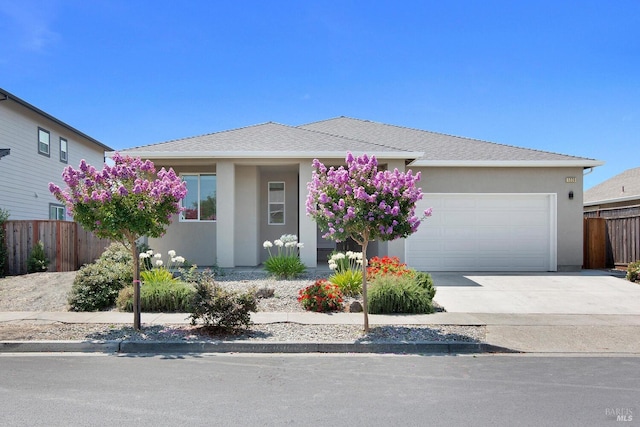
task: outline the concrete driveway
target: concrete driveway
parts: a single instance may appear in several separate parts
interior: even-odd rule
[[[451,313],[502,313],[525,314],[597,314],[640,315],[640,286],[604,271],[589,270],[573,273],[446,273],[436,272],[432,274],[437,290],[434,300]]]

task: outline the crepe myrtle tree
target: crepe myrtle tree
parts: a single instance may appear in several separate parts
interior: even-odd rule
[[[351,238],[360,245],[365,259],[368,243],[375,240],[388,241],[406,237],[415,232],[422,221],[415,214],[416,202],[422,198],[422,190],[415,185],[420,179],[420,173],[413,174],[410,170],[405,173],[398,171],[378,170],[376,156],[369,157],[365,154],[356,158],[349,152],[346,157],[346,167],[328,168],[315,158],[313,162],[312,180],[307,184],[308,194],[306,202],[306,211],[317,223],[323,233],[323,237],[339,242]],[[362,290],[365,333],[369,331],[367,297],[366,260],[362,265],[363,286]],[[431,208],[424,211],[424,217],[431,216]]]
[[[186,183],[179,178],[172,169],[166,170],[162,168],[157,174],[153,162],[114,153],[114,166],[105,165],[101,171],[81,160],[78,171],[69,166],[64,169],[62,177],[68,188],[63,190],[53,183],[49,183],[49,190],[58,200],[66,205],[67,209],[76,221],[99,237],[121,242],[131,250],[133,262],[134,292],[134,329],[140,329],[140,294],[139,265],[136,242],[141,236],[158,237],[163,235],[174,214],[179,213],[182,209],[180,202],[186,195]]]

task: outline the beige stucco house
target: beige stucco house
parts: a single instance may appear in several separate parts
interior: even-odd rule
[[[300,258],[309,268],[326,261],[326,253],[336,245],[321,238],[316,225],[305,213],[306,186],[311,177],[311,160],[317,158],[327,165],[342,166],[347,151],[377,156],[380,166],[392,169],[421,171],[424,196],[419,208],[433,207],[433,216],[421,225],[418,232],[406,239],[373,244],[368,255],[391,255],[399,257],[413,267],[424,271],[551,271],[580,269],[582,264],[582,218],[583,170],[603,164],[596,160],[498,144],[346,117],[339,117],[299,126],[268,123],[124,150],[124,154],[150,159],[158,166],[173,167],[188,183],[189,193],[184,202],[187,211],[173,222],[163,238],[149,240],[150,247],[162,251],[173,249],[198,265],[217,265],[224,267],[260,265],[267,255],[261,244],[287,233],[298,235],[303,245]]]
[[[65,207],[50,194],[48,187],[49,181],[63,186],[61,175],[64,168],[68,165],[77,166],[83,158],[91,164],[103,165],[105,152],[113,149],[98,141],[5,90],[0,89],[0,181],[2,185],[0,192],[0,208],[8,209],[11,220],[55,219],[67,219]]]

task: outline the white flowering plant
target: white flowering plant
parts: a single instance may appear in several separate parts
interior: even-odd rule
[[[298,242],[297,236],[292,234],[285,234],[272,242],[267,240],[263,244],[263,248],[267,250],[269,254],[269,258],[265,261],[264,266],[266,271],[280,279],[292,279],[299,276],[305,272],[306,268],[299,258],[299,251],[304,245]],[[276,249],[272,251],[275,245]]]
[[[346,253],[338,252],[332,253],[328,261],[329,267],[334,273],[329,277],[328,281],[339,287],[343,294],[347,296],[356,296],[361,294],[363,281],[362,272],[362,267],[363,259],[362,252],[347,251]]]
[[[178,256],[174,250],[169,250],[167,253],[169,258],[166,264],[162,259],[162,253],[156,253],[152,250],[148,250],[139,254],[139,258],[141,266],[140,274],[141,280],[144,284],[167,282],[173,282],[176,280],[173,276],[173,271],[175,270],[185,263],[185,258],[181,256]]]

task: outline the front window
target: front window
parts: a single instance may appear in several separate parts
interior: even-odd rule
[[[268,182],[268,225],[285,225],[285,182]]]
[[[38,127],[38,152],[46,156],[50,156],[50,133],[46,130]]]
[[[68,163],[68,143],[66,139],[62,138],[60,138],[60,161],[64,163]]]
[[[63,205],[53,204],[49,204],[49,219],[56,220],[66,220],[65,209]]]
[[[185,221],[216,221],[216,174],[185,174],[181,176],[187,186],[187,195],[182,201],[183,207],[187,208],[182,212],[181,219]]]

